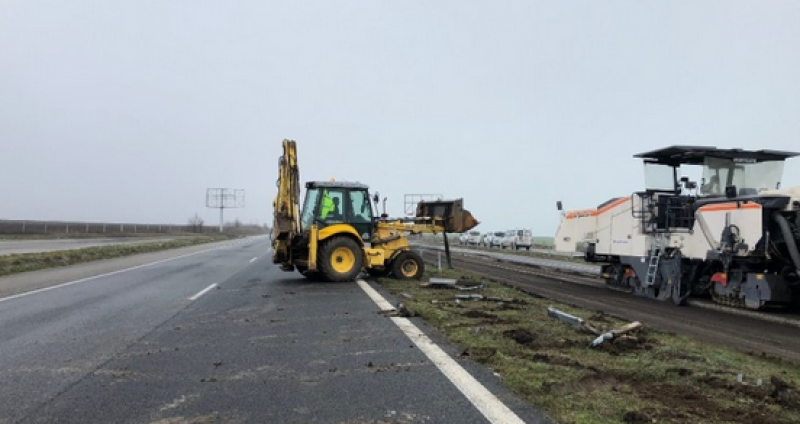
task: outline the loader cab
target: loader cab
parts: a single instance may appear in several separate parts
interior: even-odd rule
[[[371,239],[373,232],[373,212],[369,194],[368,186],[359,183],[341,182],[308,182],[306,186],[306,195],[301,215],[301,231],[306,232],[314,223],[320,229],[337,224],[348,224],[355,228],[361,236],[363,240],[367,241]]]

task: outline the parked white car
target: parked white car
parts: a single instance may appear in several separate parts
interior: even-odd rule
[[[480,246],[480,245],[482,241],[482,234],[478,231],[470,231],[468,234],[467,241],[467,245],[472,246]]]
[[[516,250],[524,248],[530,251],[533,245],[533,240],[532,233],[530,229],[516,229],[511,232],[512,235],[509,238],[511,243],[510,247]]]
[[[466,245],[468,240],[469,234],[467,233],[463,233],[459,235],[459,244],[462,245]]]
[[[492,232],[488,232],[484,234],[483,239],[483,246],[487,247],[491,247],[491,242],[494,236],[494,233]]]
[[[499,243],[500,247],[504,249],[509,248],[509,249],[513,248],[514,244],[516,230],[509,230],[504,232],[505,235],[504,235]]]
[[[499,231],[495,231],[497,232],[494,232],[491,240],[489,244],[490,249],[491,248],[496,247],[502,247],[502,243],[506,235],[505,232]]]

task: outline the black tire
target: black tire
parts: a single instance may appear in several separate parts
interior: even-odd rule
[[[425,264],[421,257],[416,253],[412,251],[404,251],[397,256],[392,262],[391,266],[393,278],[400,280],[420,280],[424,272]]]
[[[317,271],[306,271],[302,273],[303,276],[310,281],[315,282],[326,282],[331,281],[324,276],[321,272]]]
[[[322,273],[318,271],[309,271],[306,266],[296,265],[297,271],[301,273],[305,278],[311,281],[318,282],[322,282],[327,281]]]
[[[389,267],[382,269],[371,268],[367,269],[368,274],[371,276],[379,278],[388,276],[391,274],[391,270]]]
[[[361,271],[363,267],[363,255],[361,247],[357,242],[350,238],[345,236],[337,236],[324,242],[319,250],[318,261],[318,266],[322,274],[331,281],[338,282],[353,281]],[[351,266],[345,268],[341,268],[349,262]]]

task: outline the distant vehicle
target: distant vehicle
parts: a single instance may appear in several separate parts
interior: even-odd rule
[[[463,233],[459,235],[459,244],[462,245],[466,245],[469,237],[469,234],[467,233]]]
[[[501,231],[497,231],[496,233],[495,231],[489,245],[490,248],[495,247],[502,247],[502,243],[506,235],[506,233]]]
[[[494,236],[494,233],[492,232],[488,232],[484,234],[482,244],[483,242],[483,246],[487,247],[491,247],[490,245],[492,240]]]
[[[508,248],[510,249],[514,248],[514,245],[516,230],[509,230],[505,232],[505,236],[501,239],[500,243],[500,247],[504,249]]]
[[[482,234],[478,231],[470,231],[468,234],[467,241],[467,245],[472,246],[480,246],[480,245],[482,241]]]
[[[511,242],[511,246],[510,247],[516,250],[523,248],[530,251],[533,245],[533,240],[532,233],[530,229],[518,229],[513,231],[511,236],[509,238]]]

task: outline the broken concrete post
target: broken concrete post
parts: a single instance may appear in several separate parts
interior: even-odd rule
[[[455,296],[457,300],[483,300],[484,296],[477,294],[465,294],[463,295],[457,295]]]
[[[602,334],[591,343],[590,346],[593,347],[599,346],[608,340],[612,340],[624,334],[642,327],[641,323],[637,321],[625,325],[621,327]]]
[[[548,307],[547,312],[548,316],[559,320],[580,329],[583,324],[583,320],[580,318],[550,307]]]

